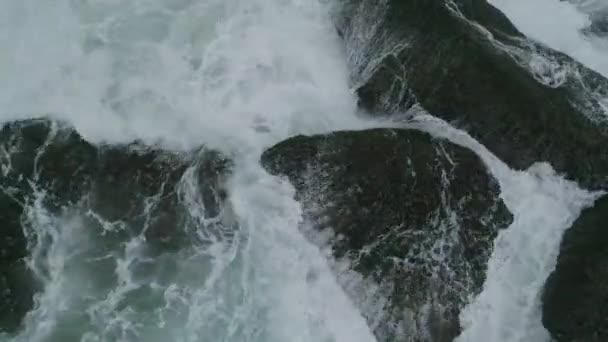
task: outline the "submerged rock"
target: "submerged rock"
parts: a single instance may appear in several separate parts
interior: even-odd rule
[[[376,129],[356,132],[339,132],[309,137],[298,136],[277,144],[262,154],[262,163],[271,173],[286,175],[297,190],[297,198],[302,204],[305,217],[315,229],[335,234],[330,241],[335,258],[352,262],[355,270],[382,287],[389,300],[382,317],[367,317],[380,341],[451,341],[459,332],[458,313],[473,294],[479,292],[485,278],[485,268],[498,230],[507,226],[513,218],[499,197],[499,185],[488,173],[480,159],[471,151],[415,130]]]
[[[484,0],[343,0],[345,9],[339,18],[339,29],[343,34],[348,50],[361,107],[377,115],[393,115],[405,112],[417,103],[427,111],[465,130],[513,168],[526,169],[534,162],[547,161],[558,171],[590,188],[605,188],[608,184],[607,106],[605,102],[608,97],[608,80],[581,65],[567,56],[526,39],[503,14]]]
[[[85,141],[75,130],[60,123],[46,120],[28,120],[5,124],[0,131],[0,164],[2,175],[0,182],[0,226],[3,232],[0,247],[0,331],[11,332],[17,329],[26,312],[32,309],[34,294],[47,279],[49,270],[44,258],[44,252],[37,256],[42,259],[31,258],[29,268],[24,260],[29,255],[28,250],[43,250],[52,236],[40,237],[47,233],[40,227],[39,216],[60,217],[77,216],[94,237],[100,250],[86,253],[105,255],[111,253],[111,248],[104,249],[104,245],[119,245],[140,235],[145,243],[145,255],[153,256],[177,251],[189,238],[189,221],[195,220],[187,209],[188,201],[196,201],[205,211],[205,217],[211,218],[219,215],[225,194],[222,188],[223,178],[230,170],[230,161],[217,152],[203,149],[189,153],[177,153],[144,146],[138,143],[114,146],[95,146]],[[90,272],[114,272],[114,260],[90,255]],[[181,186],[186,181],[198,188],[188,195]]]
[[[608,341],[608,197],[604,197],[595,203],[594,207],[584,210],[572,227],[566,231],[564,235],[556,268],[548,279],[544,290],[543,301],[543,323],[550,332],[555,340],[559,342],[599,342]]]

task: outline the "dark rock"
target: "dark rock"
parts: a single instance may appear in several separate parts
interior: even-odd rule
[[[479,292],[485,278],[485,268],[498,230],[508,225],[512,218],[499,196],[499,187],[477,156],[470,151],[447,142],[434,139],[428,134],[413,130],[376,129],[356,132],[339,132],[311,137],[299,136],[284,141],[264,152],[261,163],[272,173],[286,175],[297,190],[297,198],[303,205],[305,216],[317,230],[327,230],[336,234],[331,243],[335,257],[353,261],[355,270],[384,287],[391,303],[386,308],[387,315],[374,330],[380,341],[451,341],[459,332],[458,313],[472,295]],[[379,317],[366,317],[373,323]]]
[[[599,98],[608,98],[608,80],[564,55],[524,38],[502,13],[483,0],[386,0],[383,5],[371,0],[345,0],[345,9],[339,22],[347,45],[361,107],[377,115],[392,115],[405,112],[417,102],[430,113],[464,129],[512,167],[523,169],[538,161],[547,161],[558,171],[590,188],[608,187],[608,147],[606,136],[606,115]]]
[[[608,341],[608,197],[604,197],[595,203],[594,207],[584,210],[581,215],[570,229],[566,231],[564,235],[556,268],[546,282],[543,298],[543,322],[556,341],[573,342],[599,342]]]
[[[223,178],[231,169],[230,161],[217,152],[204,149],[187,153],[169,152],[137,143],[114,146],[95,146],[85,141],[75,130],[61,123],[45,120],[29,120],[7,123],[0,131],[0,165],[3,176],[0,180],[0,225],[3,231],[0,246],[0,331],[15,331],[24,315],[33,306],[32,297],[45,276],[44,262],[34,260],[34,266],[41,270],[36,278],[23,259],[28,256],[28,248],[41,248],[37,239],[27,240],[24,231],[36,232],[34,224],[24,216],[24,208],[31,207],[36,200],[42,199],[44,209],[56,216],[78,213],[94,233],[96,241],[109,247],[99,253],[107,254],[110,246],[123,243],[126,239],[141,235],[146,239],[146,255],[153,256],[178,251],[189,239],[188,224],[192,219],[180,187],[186,177],[197,188],[192,196],[201,196],[200,206],[205,208],[205,216],[210,218],[219,215],[225,194],[222,188]],[[104,232],[103,223],[118,224],[124,228],[111,232]],[[113,267],[99,264],[100,268]]]
[[[9,195],[0,190],[0,225],[2,240],[0,247],[0,330],[15,330],[19,325],[21,319],[33,305],[32,295],[36,288],[36,284],[27,270],[24,259],[27,254],[27,242],[23,234],[23,230],[21,226],[22,205]]]

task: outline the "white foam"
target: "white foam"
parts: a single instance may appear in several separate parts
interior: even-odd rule
[[[526,35],[533,39],[543,43],[574,58],[586,66],[608,77],[608,42],[597,38],[586,36],[580,31],[590,25],[589,12],[603,10],[608,7],[601,1],[586,1],[587,5],[580,8],[569,2],[556,0],[489,0],[490,3],[506,14],[516,27]]]
[[[301,223],[301,215],[298,203],[293,200],[294,190],[286,181],[280,181],[273,177],[262,176],[252,181],[237,179],[239,190],[235,192],[234,207],[236,214],[250,221],[246,221],[251,245],[247,260],[257,274],[250,285],[253,291],[263,295],[254,297],[255,307],[266,307],[270,310],[269,323],[272,327],[266,340],[279,341],[375,341],[365,321],[359,314],[354,305],[338,285],[324,257],[315,246],[307,244],[303,235],[294,230],[285,228],[296,226]],[[254,217],[247,214],[252,211],[262,213]],[[250,175],[241,175],[250,179]],[[275,245],[281,243],[280,249]],[[243,187],[243,182],[248,184]]]
[[[65,218],[49,218],[50,224],[33,223],[33,234],[51,243],[35,245],[33,258],[48,274],[37,308],[27,317],[25,329],[13,341],[63,341],[68,336],[80,336],[83,341],[202,341],[375,341],[364,319],[340,288],[318,248],[308,243],[298,230],[301,214],[291,186],[265,173],[257,161],[263,148],[297,133],[318,133],[335,129],[357,128],[369,126],[354,116],[356,102],[348,84],[348,73],[341,45],[324,4],[314,0],[147,0],[55,1],[51,4],[33,0],[0,0],[0,121],[46,115],[71,122],[90,141],[122,142],[138,139],[183,149],[203,144],[231,155],[237,163],[229,189],[228,211],[241,227],[229,238],[184,249],[166,261],[179,270],[168,285],[156,280],[149,284],[134,272],[146,265],[142,236],[135,236],[112,248],[109,265],[114,270],[89,278],[96,286],[81,281],[87,273],[87,262],[101,258],[96,240],[80,246],[93,254],[92,259],[70,258],[70,248],[87,230],[84,221],[77,221],[69,232]],[[186,191],[183,195],[193,217],[194,231],[206,229],[201,202]],[[142,309],[138,291],[148,291],[144,302],[153,309]],[[43,208],[31,207],[32,216],[48,217]],[[121,230],[112,223],[100,222],[104,231]],[[181,186],[192,186],[186,175]]]
[[[330,21],[316,1],[183,1],[183,7],[169,1],[124,1],[79,2],[61,1],[50,6],[31,0],[19,1],[3,0],[0,5],[6,20],[2,20],[4,34],[1,38],[0,120],[48,114],[71,121],[88,139],[120,141],[138,138],[152,140],[161,139],[171,144],[197,145],[203,142],[218,147],[268,144],[297,132],[315,132],[337,126],[353,126],[355,102],[347,84],[348,72],[344,64],[339,40]]]
[[[549,335],[542,325],[540,309],[540,295],[546,279],[554,268],[563,232],[570,227],[582,209],[594,202],[598,195],[581,190],[574,182],[565,180],[546,163],[535,164],[526,171],[516,171],[511,169],[465,132],[456,129],[439,119],[424,114],[416,117],[411,125],[468,148],[478,154],[494,177],[498,180],[501,188],[501,197],[515,218],[508,228],[501,231],[495,241],[492,255],[489,261],[483,290],[460,314],[463,331],[456,341],[463,342],[536,342],[549,341]]]
[[[291,186],[261,170],[257,159],[263,148],[291,135],[370,126],[353,115],[356,105],[348,84],[345,56],[323,5],[313,0],[129,0],[72,1],[0,0],[0,121],[45,115],[67,120],[90,140],[117,142],[134,140],[161,141],[171,147],[191,147],[204,144],[232,155],[238,163],[229,188],[229,212],[242,225],[236,235],[201,249],[188,250],[175,256],[180,270],[170,285],[152,284],[154,311],[137,316],[129,307],[117,308],[137,283],[130,267],[141,262],[137,236],[116,251],[113,292],[78,285],[90,272],[72,247],[95,249],[79,219],[49,217],[42,207],[31,207],[30,212],[38,237],[52,243],[47,252],[32,257],[44,266],[45,290],[38,299],[38,308],[27,318],[25,330],[13,341],[63,341],[60,335],[52,335],[55,328],[84,333],[83,342],[115,340],[180,341],[219,340],[232,341],[374,341],[367,324],[337,284],[321,253],[297,231],[302,216]],[[498,235],[483,291],[460,316],[466,328],[458,340],[476,342],[538,341],[547,338],[538,313],[538,294],[554,264],[561,234],[594,197],[558,176],[546,164],[538,164],[526,172],[513,171],[464,133],[432,120],[418,126],[470,148],[480,155],[501,186],[503,199],[516,218],[512,226]],[[573,55],[587,65],[605,74],[608,70],[602,51],[583,39],[578,30],[588,23],[583,14],[555,0],[494,0],[524,32],[529,29],[533,37]],[[190,212],[202,222],[201,202],[189,196]]]

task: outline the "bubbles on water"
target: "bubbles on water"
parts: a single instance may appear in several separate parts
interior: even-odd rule
[[[0,63],[4,76],[0,83],[1,118],[28,117],[49,114],[72,122],[90,140],[127,141],[136,138],[184,147],[203,143],[226,150],[238,149],[243,145],[266,146],[284,137],[300,132],[317,132],[339,126],[345,128],[359,125],[354,117],[355,101],[348,87],[348,75],[338,37],[326,13],[326,6],[314,1],[168,1],[62,1],[50,7],[31,0],[21,2],[3,1],[0,6],[12,19],[6,23],[8,33],[0,42],[6,63]],[[260,117],[265,121],[263,130],[255,124]]]
[[[70,218],[51,214],[41,205],[29,207],[29,235],[38,242],[32,248],[32,266],[41,276],[45,289],[38,295],[36,308],[27,316],[24,329],[11,341],[173,341],[185,342],[207,340],[242,341],[374,341],[364,320],[337,283],[323,255],[298,232],[301,212],[289,185],[265,173],[258,162],[259,153],[266,147],[291,135],[367,126],[353,115],[357,103],[348,87],[348,75],[341,46],[324,4],[313,0],[146,0],[60,1],[47,5],[34,0],[0,0],[0,121],[46,115],[71,122],[86,139],[96,142],[127,142],[137,139],[150,143],[160,142],[169,148],[189,148],[201,145],[221,150],[236,160],[226,205],[220,216],[209,218],[191,170],[184,173],[177,196],[190,215],[188,223],[179,228],[191,235],[187,245],[172,253],[151,254],[144,231],[131,235],[121,222],[109,222],[88,208],[74,208]]]
[[[602,38],[586,36],[584,30],[592,24],[590,16],[593,12],[606,10],[607,6],[601,1],[571,1],[580,3],[581,9],[568,1],[548,0],[537,0],[533,1],[523,0],[490,0],[489,2],[506,14],[516,27],[529,37],[547,45],[552,48],[569,55],[589,68],[593,69],[608,78],[608,41]]]
[[[436,136],[445,138],[472,150],[480,156],[492,174],[500,183],[502,199],[514,216],[514,220],[509,228],[501,231],[495,241],[492,255],[489,261],[483,291],[459,314],[464,330],[456,341],[463,342],[491,341],[502,342],[549,341],[549,335],[542,325],[540,309],[540,295],[546,279],[554,268],[563,232],[570,227],[582,209],[592,204],[599,195],[580,189],[575,182],[565,180],[546,163],[537,163],[525,171],[512,170],[484,147],[466,133],[450,126],[442,120],[423,114],[413,118],[412,126],[427,131]]]
[[[149,258],[141,234],[124,237],[121,224],[105,221],[87,210],[62,217],[53,216],[36,202],[28,210],[31,237],[38,241],[30,262],[45,284],[45,290],[37,298],[37,308],[26,317],[25,328],[14,341],[65,341],[72,338],[84,341],[198,341],[207,339],[233,341],[374,341],[367,324],[338,285],[322,254],[297,231],[302,216],[290,185],[263,172],[256,159],[263,148],[291,135],[370,126],[353,117],[356,104],[348,85],[346,57],[323,6],[314,0],[136,0],[70,1],[0,0],[0,120],[46,115],[71,121],[89,140],[119,142],[141,139],[181,148],[204,145],[222,150],[237,159],[226,209],[218,219],[231,230],[196,230],[214,224],[204,214],[203,201],[194,193],[191,175],[183,177],[180,199],[190,210],[194,235],[190,245],[175,253]],[[517,341],[519,332],[538,330],[537,295],[554,261],[561,233],[593,197],[555,175],[543,164],[524,173],[510,170],[480,145],[461,132],[438,125],[428,129],[477,151],[501,183],[504,200],[516,216],[515,223],[498,238],[484,290],[461,316],[467,328],[460,339],[471,341],[490,340]],[[527,24],[534,37],[573,55],[600,72],[608,72],[603,52],[581,37],[579,31],[589,21],[567,4],[550,4],[562,8],[538,19],[550,0],[531,2],[493,0],[524,30]],[[357,304],[381,311],[383,300],[372,295]],[[343,285],[357,287],[359,279],[345,269],[341,277]],[[537,64],[542,75],[552,66]]]

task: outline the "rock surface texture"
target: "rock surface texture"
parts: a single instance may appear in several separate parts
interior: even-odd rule
[[[547,281],[543,298],[543,322],[545,326],[552,334],[556,341],[581,342],[599,342],[608,340],[608,197],[604,197],[596,202],[594,207],[585,210],[571,228],[565,233],[561,247],[556,269]]]
[[[330,241],[335,258],[352,261],[354,269],[381,286],[390,300],[385,309],[383,318],[369,317],[370,322],[378,321],[375,332],[381,341],[451,341],[459,332],[458,314],[469,298],[480,290],[485,277],[485,266],[492,249],[493,241],[499,230],[511,223],[511,216],[499,197],[498,184],[488,173],[479,158],[470,151],[445,141],[435,140],[428,134],[413,130],[376,129],[356,132],[339,132],[309,137],[300,136],[289,139],[267,150],[262,157],[263,165],[272,173],[287,176],[297,190],[297,197],[303,206],[306,218],[317,230],[328,230],[334,236]]]
[[[219,152],[206,149],[176,152],[135,142],[125,145],[93,145],[64,123],[41,119],[4,123],[0,130],[0,337],[18,331],[38,306],[47,285],[59,281],[72,298],[68,283],[76,279],[87,282],[78,295],[103,302],[114,290],[136,284],[120,295],[133,315],[141,315],[162,304],[173,280],[193,274],[201,284],[211,268],[204,259],[192,258],[219,239],[230,239],[238,227],[228,210],[225,178],[231,174],[234,163]],[[512,223],[513,217],[501,199],[499,185],[475,152],[417,130],[386,128],[292,137],[265,150],[260,161],[269,173],[289,179],[305,215],[300,229],[329,253],[332,267],[358,277],[360,288],[349,288],[346,282],[341,283],[365,316],[379,342],[452,342],[461,331],[459,313],[482,289],[497,234]],[[608,190],[608,80],[565,55],[524,37],[501,12],[483,0],[342,0],[336,17],[337,28],[344,41],[361,112],[400,121],[423,111],[464,130],[512,168],[524,170],[536,162],[548,161],[559,173],[590,190]],[[584,211],[564,237],[556,269],[547,281],[542,299],[543,323],[557,342],[608,342],[608,196]],[[606,10],[595,13],[587,32],[598,37],[608,34]],[[63,341],[80,340],[68,331],[59,331],[52,338]],[[70,314],[70,322],[87,322],[85,309]],[[62,250],[56,255],[78,261],[66,263],[53,259],[53,248]],[[119,279],[121,262],[128,266],[129,279]],[[123,307],[118,301],[108,311]],[[305,281],[316,278],[312,270]],[[53,279],[59,273],[68,279]]]
[[[377,115],[401,115],[415,105],[421,105],[426,111],[465,130],[513,168],[525,169],[537,161],[547,161],[558,171],[590,188],[602,188],[608,185],[608,146],[606,142],[606,106],[603,102],[608,96],[608,81],[595,72],[584,67],[567,56],[528,40],[517,30],[503,14],[484,0],[385,0],[380,2],[365,0],[345,0],[345,9],[340,18],[339,25],[349,51],[355,85],[363,108]]]
[[[352,79],[363,110],[374,115],[400,118],[415,114],[419,108],[466,131],[514,169],[527,169],[533,162],[546,161],[567,178],[575,180],[584,188],[606,190],[608,186],[608,153],[607,118],[608,80],[565,55],[529,39],[519,32],[503,14],[484,0],[343,0],[344,10],[338,16],[338,28],[345,41],[352,70]],[[557,341],[605,341],[608,322],[602,307],[608,297],[604,263],[608,253],[603,246],[608,245],[608,241],[601,218],[606,210],[606,200],[602,200],[592,209],[585,211],[574,226],[564,237],[556,270],[547,283],[543,309],[545,325]],[[605,5],[600,1],[572,1],[593,9],[589,32],[601,36],[605,30]]]

